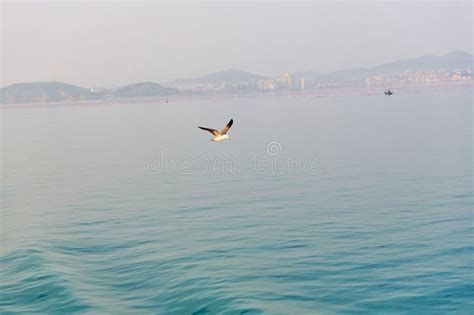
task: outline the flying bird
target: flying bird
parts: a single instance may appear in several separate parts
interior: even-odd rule
[[[217,142],[227,140],[231,140],[230,137],[228,137],[227,133],[228,131],[231,127],[233,123],[233,119],[231,119],[227,124],[225,128],[221,131],[219,131],[215,129],[207,128],[199,126],[198,126],[200,129],[208,131],[214,135],[214,138],[210,140],[213,141]]]

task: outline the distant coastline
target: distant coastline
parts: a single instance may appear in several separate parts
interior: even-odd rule
[[[290,73],[288,72],[274,78],[270,78],[235,69],[218,72],[196,78],[175,80],[163,85],[153,82],[140,82],[112,89],[95,89],[81,87],[61,82],[35,82],[11,84],[0,89],[0,104],[40,104],[62,102],[131,102],[138,99],[142,100],[158,100],[164,98],[177,98],[230,97],[269,94],[312,94],[327,91],[370,90],[378,91],[388,88],[404,87],[433,86],[474,82],[474,57],[470,54],[458,51],[441,56],[432,56],[428,55],[413,59],[402,60],[381,65],[371,68],[364,68],[345,70],[329,73],[320,73],[312,71]]]
[[[206,100],[215,101],[246,98],[275,97],[287,97],[310,96],[317,98],[322,98],[346,96],[350,95],[367,96],[384,96],[384,89],[372,88],[333,88],[331,89],[325,89],[305,91],[283,91],[252,93],[228,94],[230,93],[212,94],[178,95],[174,95],[167,97],[162,96],[158,97],[135,97],[111,99],[85,100],[70,100],[51,102],[35,102],[21,103],[1,104],[0,109],[18,108],[49,107],[80,106],[101,106],[125,104],[160,104],[172,106],[176,102]],[[424,93],[432,91],[442,91],[443,89],[460,88],[474,88],[474,81],[457,82],[447,82],[427,83],[412,85],[395,85],[391,87],[395,95],[404,94],[409,94]]]

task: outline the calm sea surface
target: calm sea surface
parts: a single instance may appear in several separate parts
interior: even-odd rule
[[[187,314],[230,314],[435,313],[473,314],[474,310],[474,240],[472,133],[473,111],[472,88],[452,88],[414,93],[399,93],[390,97],[353,95],[324,98],[312,96],[273,96],[212,100],[174,100],[152,103],[51,106],[14,106],[2,108],[2,193],[1,198],[0,313]],[[198,124],[221,129],[231,117],[235,120],[227,143],[210,143],[211,134],[197,129]]]

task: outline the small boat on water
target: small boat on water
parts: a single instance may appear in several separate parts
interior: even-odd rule
[[[390,89],[386,91],[383,93],[386,95],[392,95],[393,93]]]

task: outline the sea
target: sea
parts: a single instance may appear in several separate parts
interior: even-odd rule
[[[174,98],[151,101],[10,105],[1,107],[1,154],[0,314],[448,314],[474,314],[473,89],[469,86],[394,91],[393,95],[355,93],[247,96],[243,97]],[[232,117],[234,124],[229,131],[230,141],[211,142],[212,135],[197,126],[222,129]]]

